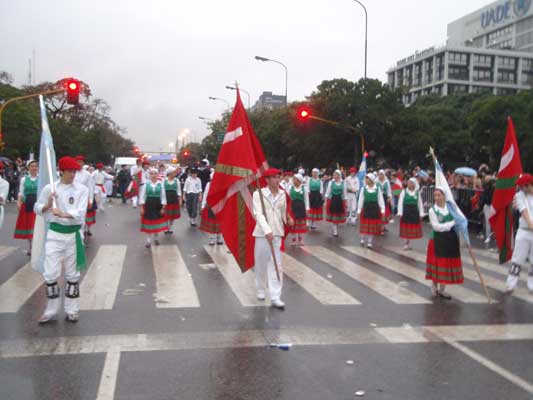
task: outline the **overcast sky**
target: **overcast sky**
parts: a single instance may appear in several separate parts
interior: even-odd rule
[[[301,100],[312,92],[321,81],[334,78],[360,79],[364,71],[364,12],[353,0],[226,0],[165,1],[71,0],[0,0],[0,69],[13,74],[17,86],[28,82],[28,60],[36,50],[36,82],[57,80],[69,76],[78,77],[89,84],[95,97],[104,99],[111,105],[113,118],[144,151],[166,149],[183,129],[189,128],[197,141],[209,132],[198,116],[217,118],[226,108],[225,103],[208,100],[208,96],[221,97],[234,104],[235,94],[224,87],[237,80],[244,89],[250,92],[252,105],[264,90],[283,95],[285,88],[284,71],[280,65],[255,61],[254,55],[280,60],[289,67],[288,101]],[[368,77],[386,80],[386,70],[398,60],[425,48],[446,43],[446,24],[487,4],[489,0],[362,0],[367,6],[369,17],[368,48]]]

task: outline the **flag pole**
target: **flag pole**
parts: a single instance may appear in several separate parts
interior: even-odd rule
[[[469,243],[466,243],[467,248],[471,257],[482,287],[485,295],[487,298],[489,304],[492,304],[492,300],[489,293],[485,283],[479,267],[471,246]],[[433,159],[435,166],[437,161],[434,151],[434,150],[431,146],[430,149],[430,153]]]
[[[268,219],[266,213],[265,207],[264,198],[260,185],[258,176],[256,174],[256,178],[257,190],[258,190],[261,204],[262,212],[268,224]],[[277,261],[275,254],[275,251],[272,242],[267,240],[268,241],[272,256],[275,268],[276,275],[279,283],[281,281]]]
[[[55,181],[56,177],[52,176],[53,174],[52,170],[51,159],[50,149],[47,145],[46,150],[46,159],[48,172],[50,179],[51,193],[54,195],[53,200],[53,207],[56,208],[55,191]]]

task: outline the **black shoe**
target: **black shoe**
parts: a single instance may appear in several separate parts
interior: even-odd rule
[[[86,234],[88,236],[92,236],[92,232],[91,231],[87,231]]]
[[[452,298],[449,294],[441,292],[438,292],[438,296],[446,300],[451,300]]]

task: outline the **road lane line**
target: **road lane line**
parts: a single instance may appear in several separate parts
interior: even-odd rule
[[[42,284],[43,280],[40,274],[33,270],[30,263],[27,263],[5,282],[0,287],[0,313],[16,313],[23,305],[39,288]]]
[[[175,245],[163,245],[159,246],[151,246],[152,258],[156,277],[157,297],[160,301],[156,302],[156,308],[193,308],[200,307],[198,295],[191,276],[179,248]]]
[[[106,354],[105,364],[102,370],[98,392],[96,400],[113,400],[115,391],[117,378],[119,369],[121,355],[120,350],[118,346],[112,346]]]
[[[428,288],[428,294],[429,292],[429,284],[425,277],[425,272],[418,268],[409,264],[369,249],[353,246],[343,246],[342,248],[356,255],[376,263],[385,268],[405,276],[408,278],[420,283]],[[466,303],[487,303],[487,298],[483,295],[479,294],[474,291],[459,285],[451,285],[447,287],[447,292],[455,298]]]
[[[501,292],[505,291],[505,279],[498,279],[485,274],[482,276],[487,287],[495,290]],[[406,257],[425,264],[426,260],[426,255],[413,251],[405,251],[390,249],[388,249],[395,253]],[[527,289],[521,287],[516,289],[512,294],[512,296],[530,303],[533,303],[533,295],[529,293]],[[479,278],[473,267],[467,268],[463,267],[463,273],[464,277],[477,283],[479,282]],[[449,285],[448,284],[447,290],[453,286]]]
[[[306,246],[302,248],[313,256],[328,264],[330,266],[345,274],[395,303],[400,304],[427,304],[432,303],[428,300],[373,272],[352,261],[342,257],[332,251],[321,246]]]
[[[229,254],[226,246],[206,246],[204,248],[211,258],[231,289],[242,305],[246,307],[255,306],[270,306],[268,290],[266,292],[267,298],[263,301],[256,299],[255,279],[255,275],[254,271],[249,271],[243,274],[240,269],[233,256]]]
[[[324,278],[308,267],[285,253],[283,253],[282,260],[283,272],[322,304],[327,305],[360,305],[361,303],[353,297],[341,289],[328,280]]]
[[[80,310],[109,310],[113,309],[117,293],[122,272],[127,249],[127,245],[101,245],[96,255],[82,280],[80,287]]]
[[[12,253],[15,251],[16,247],[12,246],[0,246],[0,260],[1,260],[7,257]]]

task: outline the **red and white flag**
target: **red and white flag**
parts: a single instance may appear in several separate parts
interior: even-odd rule
[[[252,235],[256,223],[253,216],[252,191],[256,186],[256,182],[268,168],[268,164],[261,146],[255,134],[242,103],[239,91],[237,89],[237,100],[219,154],[207,199],[207,203],[214,213],[219,224],[226,244],[244,273],[254,265],[254,247],[255,241]]]

